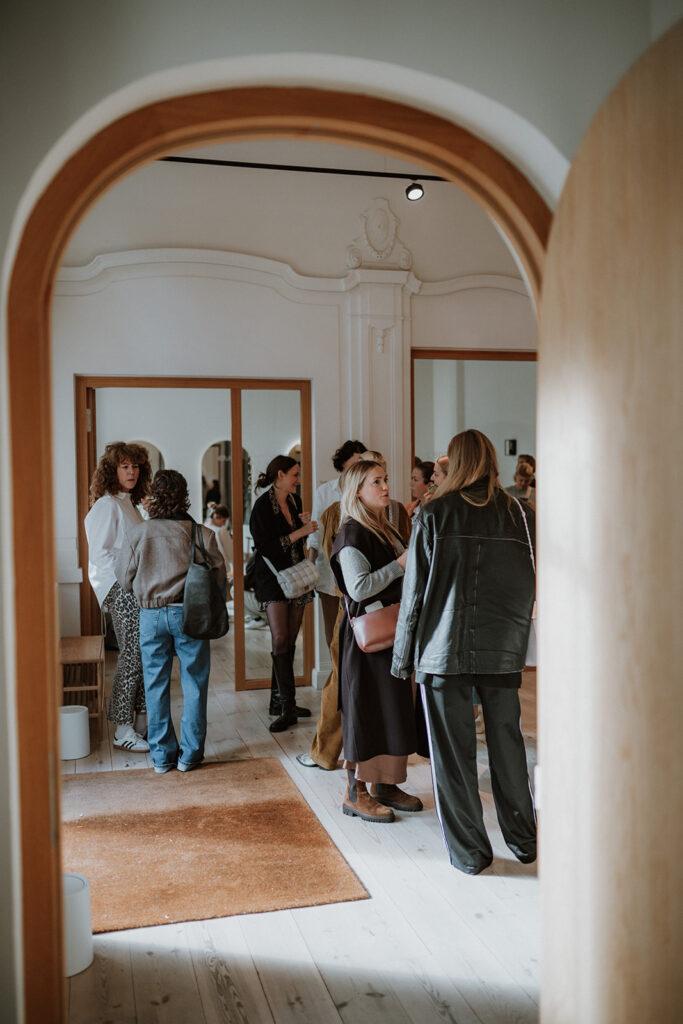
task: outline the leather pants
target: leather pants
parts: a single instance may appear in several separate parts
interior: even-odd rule
[[[436,805],[451,863],[465,873],[476,874],[492,863],[493,853],[484,823],[478,785],[476,733],[472,701],[473,676],[428,676],[420,687],[424,703],[430,744]],[[519,860],[528,864],[536,858],[536,822],[528,775],[524,742],[520,727],[520,706],[517,688],[481,685],[477,687],[484,716],[493,795],[498,819],[505,842]]]

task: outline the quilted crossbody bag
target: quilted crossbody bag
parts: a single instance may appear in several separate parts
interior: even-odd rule
[[[315,588],[319,581],[319,572],[314,563],[308,559],[304,559],[300,562],[283,570],[279,570],[263,555],[264,561],[276,578],[285,598],[292,599],[299,597]]]

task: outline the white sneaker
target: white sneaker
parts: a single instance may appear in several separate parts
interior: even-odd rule
[[[135,730],[131,723],[117,726],[114,738],[113,745],[131,752],[149,752],[149,747],[148,742],[141,737]]]

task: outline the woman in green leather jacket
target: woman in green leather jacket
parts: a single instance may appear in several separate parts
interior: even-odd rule
[[[428,727],[436,806],[452,865],[467,873],[476,875],[490,865],[494,856],[484,825],[478,786],[475,726],[472,709],[472,687],[476,688],[483,709],[493,792],[498,818],[505,841],[520,862],[530,863],[536,858],[536,825],[520,722],[519,690],[529,635],[535,589],[533,540],[535,523],[533,509],[506,494],[500,485],[495,449],[490,440],[478,430],[467,430],[450,440],[448,474],[431,501],[415,516],[410,543],[391,669],[393,675],[407,679],[414,671],[421,690]]]

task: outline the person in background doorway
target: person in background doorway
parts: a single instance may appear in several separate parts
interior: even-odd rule
[[[413,516],[425,497],[429,492],[432,475],[434,471],[434,463],[429,461],[420,461],[420,464],[415,466],[411,473],[411,501],[405,506],[409,516]]]
[[[400,789],[398,785],[407,779],[407,757],[416,750],[413,688],[410,680],[402,681],[391,675],[391,648],[373,653],[363,652],[355,639],[350,619],[364,614],[376,604],[387,605],[396,603],[400,598],[405,561],[405,548],[397,532],[389,525],[386,512],[390,500],[386,470],[380,463],[361,461],[344,473],[341,507],[341,525],[333,544],[331,563],[339,588],[345,598],[345,608],[340,628],[340,677],[344,762],[349,781],[342,812],[373,822],[390,822],[394,820],[393,809],[410,812],[422,811],[422,801]]]
[[[148,714],[148,738],[154,772],[163,774],[175,768],[186,773],[199,766],[203,759],[207,725],[207,702],[210,667],[210,640],[191,638],[183,630],[183,593],[190,562],[193,521],[188,512],[190,502],[185,477],[171,469],[162,469],[154,475],[148,507],[149,519],[130,530],[118,558],[117,575],[122,591],[134,599],[140,608],[140,640]],[[201,525],[204,550],[219,587],[225,597],[226,587],[225,563],[212,531]],[[178,657],[183,701],[179,743],[172,720],[170,695],[173,655]]]
[[[233,562],[234,558],[233,539],[230,528],[229,513],[227,506],[218,504],[214,506],[210,513],[210,519],[209,528],[214,531],[219,549],[225,561],[228,585],[228,598],[229,600],[233,579]]]
[[[428,726],[436,807],[452,864],[467,874],[477,874],[490,865],[494,856],[484,823],[478,784],[475,725],[472,713],[472,686],[477,689],[483,708],[494,801],[504,840],[520,862],[529,863],[536,859],[536,823],[521,729],[519,696],[534,603],[535,579],[533,558],[534,514],[529,506],[508,496],[500,486],[496,451],[488,438],[477,430],[467,430],[450,440],[448,476],[433,499],[414,519],[392,661],[392,675],[408,679],[416,669]]]
[[[296,705],[294,662],[296,643],[306,604],[314,599],[313,590],[293,599],[285,598],[274,571],[268,566],[266,559],[279,571],[301,562],[305,557],[305,540],[318,526],[309,513],[302,512],[300,499],[297,493],[300,479],[300,465],[290,456],[278,455],[273,458],[256,482],[256,491],[268,488],[254,503],[250,519],[250,529],[255,549],[254,582],[256,596],[266,613],[271,633],[273,672],[271,686],[271,713],[278,716],[270,726],[271,732],[282,732],[297,722],[298,717],[310,717],[310,710]]]
[[[505,489],[507,493],[514,497],[523,499],[527,501],[531,504],[532,508],[535,507],[535,466],[531,462],[527,461],[528,456],[519,456],[516,466],[513,485]]]
[[[333,632],[339,608],[339,598],[334,578],[329,565],[328,557],[321,542],[319,531],[315,529],[308,538],[308,546],[319,573],[319,581],[316,591],[319,598],[327,646],[331,645]],[[326,509],[341,499],[340,476],[350,466],[359,460],[366,447],[360,440],[347,440],[337,449],[332,457],[332,463],[338,475],[333,479],[319,485],[315,491],[312,508],[312,518],[318,523]]]
[[[429,487],[427,492],[422,499],[422,505],[427,504],[433,498],[436,491],[441,484],[445,481],[448,469],[448,455],[441,455],[435,461]]]
[[[207,491],[205,497],[205,504],[207,507],[207,512],[210,503],[218,504],[221,500],[221,493],[219,479],[213,478],[211,487]]]
[[[139,524],[143,519],[137,508],[149,491],[151,471],[147,450],[142,446],[118,441],[107,445],[94,473],[90,488],[91,506],[84,523],[88,546],[88,576],[100,607],[110,613],[119,650],[118,660],[106,715],[115,725],[114,745],[133,752],[145,752],[150,748],[142,735],[146,730],[146,708],[139,640],[139,608],[133,597],[122,590],[116,578],[115,567],[117,556],[124,544],[127,531]]]

